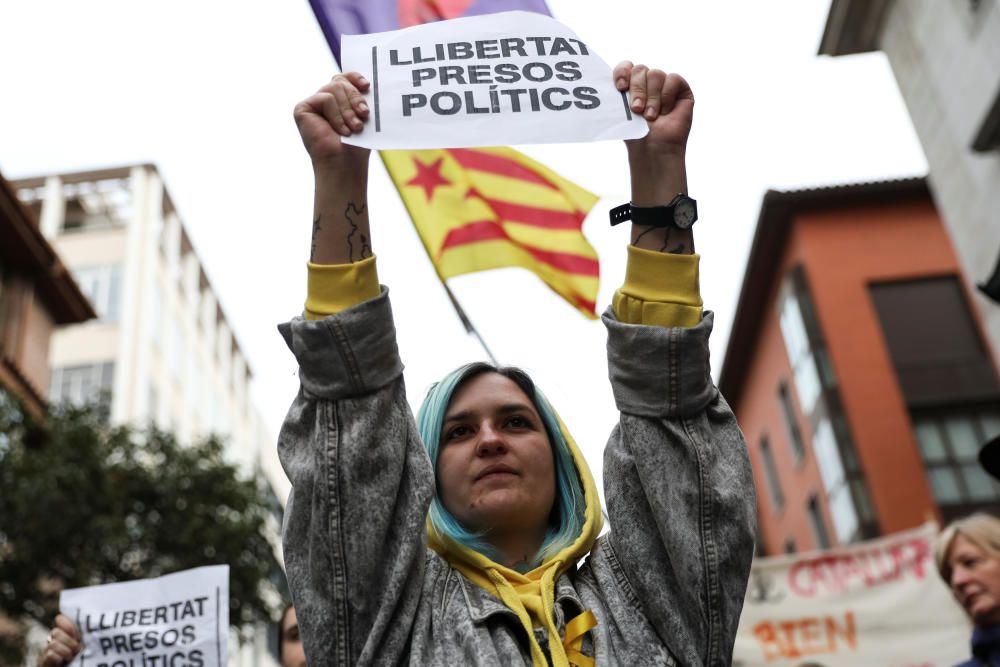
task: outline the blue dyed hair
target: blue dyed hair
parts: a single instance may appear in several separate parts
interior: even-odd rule
[[[572,454],[560,427],[555,411],[524,370],[513,367],[497,367],[484,362],[475,362],[456,369],[430,388],[417,414],[417,425],[436,475],[444,418],[454,393],[467,381],[485,373],[497,373],[513,381],[532,402],[542,420],[553,451],[556,494],[550,525],[540,548],[529,566],[534,567],[573,543],[581,532],[585,518],[585,497]],[[485,534],[471,531],[464,526],[447,510],[436,491],[428,514],[433,528],[437,533],[501,563],[500,555],[485,539]]]

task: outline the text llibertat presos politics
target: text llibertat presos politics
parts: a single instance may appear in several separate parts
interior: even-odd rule
[[[452,64],[457,61],[468,60],[508,59],[514,56],[526,58],[548,58],[564,56],[587,56],[591,53],[580,39],[544,36],[527,36],[485,40],[448,42],[435,44],[428,52],[417,45],[401,53],[396,49],[389,49],[389,65],[411,67],[412,86],[419,89],[426,81],[442,85],[483,86],[463,93],[439,91],[429,95],[419,92],[402,94],[401,100],[403,117],[409,117],[424,110],[443,116],[459,114],[481,114],[546,110],[559,111],[574,107],[586,110],[598,108],[601,102],[597,90],[589,86],[568,87],[557,85],[541,89],[534,87],[500,87],[516,84],[524,80],[532,83],[559,82],[571,83],[582,78],[581,65],[577,61],[565,59],[550,63],[539,60],[521,64],[506,62],[495,64]]]
[[[154,607],[119,611],[111,613],[87,614],[82,618],[81,629],[87,633],[104,633],[97,637],[99,656],[96,663],[97,667],[203,667],[206,657],[200,648],[188,648],[196,642],[196,624],[205,622],[207,597],[203,596]],[[139,654],[139,659],[115,657],[125,653]],[[166,629],[150,627],[164,624],[174,625]]]

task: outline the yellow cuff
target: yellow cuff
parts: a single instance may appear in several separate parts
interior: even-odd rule
[[[327,265],[308,263],[308,285],[304,316],[308,320],[318,320],[375,297],[380,293],[375,256],[354,263]]]
[[[615,293],[612,304],[615,315],[620,322],[668,327],[693,327],[701,321],[703,303],[700,295],[699,282],[699,254],[690,255],[663,253],[629,246],[625,283]]]

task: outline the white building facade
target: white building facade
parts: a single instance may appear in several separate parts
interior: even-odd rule
[[[967,278],[995,360],[1000,360],[1000,299],[997,295],[1000,266],[1000,0],[832,0],[819,54],[839,56],[878,50],[885,51],[929,164],[929,184]],[[976,287],[989,284],[992,276],[992,297]]]
[[[49,400],[53,402],[107,399],[111,423],[142,425],[153,423],[175,434],[182,444],[215,433],[225,440],[227,457],[249,475],[274,475],[275,443],[248,394],[251,371],[155,165],[143,165],[24,179],[12,183],[21,201],[34,209],[44,235],[57,250],[98,313],[98,319],[58,329],[51,340]],[[267,633],[262,631],[254,642],[236,651],[237,643],[231,643],[231,665],[276,665],[268,650]],[[272,527],[277,541],[277,520]]]

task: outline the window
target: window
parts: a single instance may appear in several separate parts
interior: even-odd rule
[[[116,322],[119,316],[120,296],[120,266],[116,264],[84,268],[74,271],[74,277],[81,289],[93,306],[101,321],[110,322]]]
[[[821,386],[816,364],[813,356],[798,300],[791,289],[786,289],[780,309],[779,322],[789,360],[793,370],[794,382],[802,410],[807,415],[811,413],[820,395]]]
[[[816,494],[810,496],[807,506],[807,511],[816,544],[819,549],[826,549],[830,547],[831,543],[825,524]]]
[[[155,388],[151,383],[148,388],[147,409],[147,420],[152,424],[158,424],[158,411],[159,405],[158,394]]]
[[[151,340],[158,349],[161,345],[162,337],[161,331],[163,324],[162,309],[164,305],[159,280],[155,275],[152,278],[149,288],[146,293],[148,312],[148,318]]]
[[[970,506],[980,504],[991,504],[1000,501],[1000,484],[983,471],[978,462],[978,451],[981,445],[991,438],[1000,435],[1000,408],[990,407],[972,407],[918,412],[913,415],[913,426],[934,497],[941,506]]]
[[[68,366],[53,369],[51,373],[49,400],[55,403],[62,402],[68,402],[78,405],[95,402],[109,406],[113,383],[114,373],[114,362],[109,362],[86,365]]]
[[[169,337],[167,345],[167,353],[168,365],[170,366],[172,375],[176,380],[180,381],[182,369],[181,362],[184,357],[183,342],[183,335],[180,326],[176,320],[172,319],[169,323],[168,327]]]
[[[872,284],[869,289],[881,326],[885,342],[907,404],[912,407],[997,397],[1000,388],[994,368],[975,324],[962,287],[956,276]]]
[[[767,436],[766,435],[761,438],[760,450],[765,472],[765,475],[773,506],[776,512],[783,508],[784,500],[780,485],[779,478]]]
[[[85,232],[123,226],[131,219],[133,212],[133,202],[128,178],[120,178],[78,183],[68,183],[63,185],[62,192],[65,202],[65,214],[62,222],[61,233]]]
[[[885,343],[911,416],[914,433],[932,492],[946,520],[996,504],[1000,497],[1000,486],[981,469],[978,463],[978,450],[985,441],[1000,432],[1000,382],[975,323],[959,279],[955,275],[935,278],[872,284],[870,291],[881,326]]]
[[[787,385],[783,381],[779,386],[779,398],[788,433],[794,459],[797,464],[801,462],[805,456],[805,446],[800,428],[799,427],[795,410],[792,404],[792,400],[789,394]]]
[[[790,537],[786,539],[784,546],[784,553],[789,554],[793,554],[797,551],[795,539]]]
[[[812,447],[822,479],[828,508],[837,539],[841,543],[848,543],[879,533],[860,463],[857,457],[850,428],[844,414],[834,369],[829,356],[803,270],[796,267],[785,276],[780,292],[778,308],[781,332],[793,374],[792,378],[804,423],[810,431]],[[786,383],[779,385],[779,398],[796,462],[805,458],[805,440],[800,429],[800,416],[793,403],[791,394]],[[824,528],[823,537],[829,545],[829,537]]]

